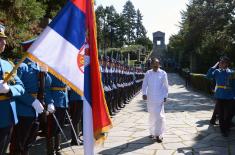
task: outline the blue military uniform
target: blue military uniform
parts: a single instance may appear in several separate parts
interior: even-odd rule
[[[232,83],[234,83],[234,80],[231,78],[234,73],[233,71],[227,68],[228,69],[219,69],[211,68],[208,70],[207,77],[207,78],[212,79],[214,79],[216,83],[215,90],[215,95],[214,95],[217,101],[216,100],[216,105],[214,111],[211,121],[215,121],[217,113],[219,116],[219,123],[221,132],[223,135],[224,136],[228,136],[229,129],[230,123],[230,115],[229,117],[230,110],[229,108],[233,101],[234,93],[232,86],[233,87]]]
[[[14,97],[19,96],[23,94],[24,93],[24,89],[23,84],[19,78],[17,77],[19,76],[16,76],[9,81],[10,93],[6,95],[0,95],[0,118],[4,118],[5,119],[0,119],[0,128],[4,128],[15,124],[18,122],[16,110],[16,106],[15,101],[11,98]],[[3,80],[3,76],[4,77],[13,69],[12,65],[8,62],[2,59],[0,59],[0,80]]]
[[[18,122],[16,110],[16,105],[14,100],[13,97],[19,96],[23,94],[24,93],[24,89],[23,84],[16,74],[8,83],[10,90],[11,91],[7,94],[1,94],[0,97],[0,143],[0,149],[1,153],[4,153],[5,149],[5,147],[3,147],[8,145],[8,140],[10,137],[10,133],[12,126]],[[10,72],[13,68],[11,64],[8,62],[2,59],[0,59],[0,80],[3,80],[4,76],[5,78],[6,73],[10,73]]]
[[[21,116],[37,117],[37,114],[35,110],[32,106],[33,101],[37,98],[37,96],[39,89],[39,74],[40,70],[36,63],[32,62],[30,59],[26,59],[21,65],[18,69],[18,75],[24,84],[26,92],[21,96],[16,98],[17,108],[17,112],[18,116]],[[48,95],[50,92],[50,87],[51,79],[49,75],[47,74],[45,74],[45,103],[48,104],[52,103],[54,102],[51,96],[52,95]]]
[[[65,116],[65,111],[68,107],[68,96],[67,91],[66,84],[65,84],[53,75],[51,74],[50,73],[51,81],[52,79],[50,89],[51,93],[50,94],[54,101],[55,110],[55,115],[58,120],[61,127],[65,126],[64,125]],[[49,115],[48,118],[48,124],[47,143],[47,154],[54,154],[54,151],[58,152],[60,148],[60,143],[61,139],[60,135],[60,131],[52,115]]]
[[[233,94],[232,84],[231,86],[232,82],[231,76],[232,76],[234,72],[232,70],[228,69],[218,69],[210,68],[207,74],[207,78],[212,79],[214,79],[216,83],[215,91],[215,95],[214,95],[216,99],[224,99],[229,100],[233,99],[234,93]]]
[[[69,104],[70,114],[72,121],[72,123],[74,127],[76,134],[76,136],[80,137],[79,131],[80,132],[82,132],[83,128],[82,121],[83,123],[82,119],[83,113],[82,115],[83,107],[83,101],[81,96],[71,89],[70,89],[68,93],[69,95]],[[72,127],[71,130],[71,145],[80,145],[78,144],[77,143],[76,138],[73,131],[72,132]],[[81,146],[82,142],[80,138],[79,137],[79,142]],[[78,131],[78,126],[79,126],[79,130]],[[80,124],[80,127],[79,125]]]
[[[32,104],[37,98],[39,90],[39,71],[40,73],[39,67],[36,63],[27,58],[20,66],[18,69],[17,74],[24,84],[25,88],[25,92],[22,96],[16,97],[16,102],[17,114],[19,118],[19,123],[15,126],[13,131],[13,135],[10,148],[10,154],[28,154],[28,151],[33,142],[36,140],[36,136],[39,128],[39,123],[37,119],[38,115],[34,108],[33,108]],[[51,80],[47,73],[46,75],[45,73],[45,94],[49,94],[49,88]],[[49,104],[53,103],[53,101],[51,97],[50,99],[50,95],[46,95],[45,98],[45,103]]]
[[[9,141],[11,134],[11,130],[14,124],[18,122],[16,111],[16,107],[15,102],[13,98],[14,97],[22,95],[24,93],[24,89],[23,84],[19,78],[15,75],[13,74],[11,78],[5,84],[1,81],[0,86],[0,92],[1,90],[0,99],[0,154],[4,154],[7,146],[8,146]],[[6,79],[7,74],[8,74],[12,71],[13,67],[9,62],[0,58],[0,80]],[[4,52],[4,51],[6,44],[6,40],[7,36],[5,34],[5,28],[1,23],[0,25],[0,53]]]

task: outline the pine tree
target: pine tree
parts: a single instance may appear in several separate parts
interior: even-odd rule
[[[124,6],[122,14],[125,22],[125,29],[127,42],[125,43],[129,44],[133,43],[135,41],[136,37],[135,27],[136,23],[136,12],[134,6],[130,0],[128,0]]]
[[[143,18],[143,17],[139,9],[137,9],[137,13],[136,24],[136,37],[137,39],[142,38],[146,38],[146,32],[147,34],[145,27],[144,27],[142,22]]]

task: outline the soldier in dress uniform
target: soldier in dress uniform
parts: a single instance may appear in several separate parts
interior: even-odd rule
[[[80,137],[83,130],[82,119],[83,113],[82,115],[83,109],[83,101],[81,96],[71,89],[68,91],[69,101],[69,105],[70,113],[72,121],[72,123],[76,133],[76,135],[75,136],[71,126],[71,135],[72,139],[71,141],[71,145],[82,145],[83,143]],[[78,136],[78,140],[79,144],[77,144],[76,136],[77,138]]]
[[[118,103],[119,107],[124,108],[126,103],[125,104],[126,100],[125,102],[125,96],[122,83],[123,81],[123,76],[122,78],[123,74],[122,76],[122,70],[120,62],[117,62],[117,70],[116,68],[117,72],[116,70],[117,74],[117,81],[116,83],[118,84],[116,84],[118,88]]]
[[[51,74],[49,74],[51,78],[52,82],[51,80],[50,94],[54,101],[55,111],[54,115],[55,115],[61,127],[63,128],[66,115],[66,110],[68,107],[68,97],[66,84],[65,84],[53,75]],[[59,149],[60,151],[61,136],[59,128],[54,119],[52,115],[53,114],[50,114],[47,119],[48,124],[47,135],[47,154],[50,155],[54,155],[54,153],[59,154],[60,154]]]
[[[37,133],[39,128],[38,115],[42,113],[44,109],[43,103],[37,99],[39,91],[39,75],[40,71],[45,72],[47,71],[46,67],[39,66],[28,58],[19,66],[17,73],[18,77],[22,80],[25,88],[25,92],[22,96],[16,97],[16,104],[17,114],[19,119],[19,123],[14,127],[12,139],[11,138],[10,153],[12,155],[29,155],[29,149],[34,141],[36,140]],[[47,105],[47,109],[50,113],[54,111],[54,107],[52,98],[46,96],[45,102]],[[46,75],[45,82],[45,93],[48,93],[51,80],[47,73]],[[25,52],[34,40],[29,40],[31,41],[23,42],[22,44]]]
[[[119,108],[118,101],[118,90],[116,84],[116,82],[117,78],[115,64],[116,62],[112,57],[111,61],[110,76],[110,80],[109,78],[112,90],[112,104],[116,110],[120,110],[121,108],[120,106]]]
[[[113,108],[111,104],[111,91],[108,85],[108,67],[107,69],[108,59],[105,57],[104,57],[100,59],[100,64],[101,78],[104,90],[104,93],[107,105],[109,112],[110,115],[113,116],[113,113],[112,108]]]
[[[107,75],[105,79],[106,81],[106,85],[109,90],[110,96],[110,101],[109,103],[112,110],[111,111],[115,113],[117,113],[119,109],[118,108],[116,104],[116,101],[114,101],[116,96],[115,95],[116,92],[113,86],[113,66],[112,59],[108,57],[107,56],[107,60],[106,75]]]
[[[0,155],[6,154],[5,153],[6,148],[8,145],[12,128],[18,121],[17,115],[16,112],[16,106],[15,101],[13,97],[19,96],[23,94],[24,92],[24,87],[22,82],[18,77],[17,75],[13,75],[11,79],[6,83],[3,83],[3,79],[10,73],[13,68],[13,66],[8,61],[1,59],[0,60]],[[6,44],[6,40],[7,36],[5,34],[5,28],[1,23],[0,26],[0,53],[4,52]]]
[[[114,116],[115,115],[114,108],[112,104],[112,97],[110,84],[109,79],[109,72],[108,68],[109,64],[109,58],[107,57],[102,57],[100,63],[101,77],[104,90],[105,97],[106,101],[110,116]]]
[[[219,62],[218,62],[212,67],[208,70],[207,75],[208,78],[213,79],[216,81],[215,94],[216,101],[216,105],[214,111],[214,116],[217,112],[219,116],[219,123],[221,132],[224,137],[228,137],[231,118],[229,108],[232,106],[230,106],[233,102],[234,93],[231,85],[233,81],[231,78],[234,73],[233,71],[228,68],[229,67],[229,63],[230,61],[228,57],[222,57]],[[213,120],[213,115],[212,118]]]

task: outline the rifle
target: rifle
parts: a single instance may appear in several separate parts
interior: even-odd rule
[[[37,98],[41,103],[44,103],[44,96],[45,84],[45,73],[41,71],[40,71],[38,75],[39,81],[39,87],[38,91]],[[42,105],[46,106],[44,104]]]
[[[44,108],[45,109],[46,109],[46,106],[44,102],[44,98],[45,84],[45,72],[40,71],[38,75],[39,81],[39,87],[37,95],[37,99],[43,104]],[[46,110],[44,110],[44,112],[43,113],[39,115],[39,123],[40,121],[39,129],[43,130],[42,131],[42,136],[46,136],[47,130],[47,118],[48,112],[46,112]]]

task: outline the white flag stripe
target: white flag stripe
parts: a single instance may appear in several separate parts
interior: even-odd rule
[[[29,52],[36,57],[41,61],[46,64],[58,73],[60,74],[77,87],[83,92],[84,88],[84,73],[79,70],[77,63],[77,58],[79,50],[55,31],[49,27],[47,27],[44,31],[30,48]]]
[[[83,130],[84,146],[84,154],[87,155],[94,155],[94,142],[93,127],[93,123],[92,108],[90,104],[89,102],[88,104],[88,102],[84,96],[83,97],[83,103],[84,101],[83,112],[84,115],[83,120]]]

